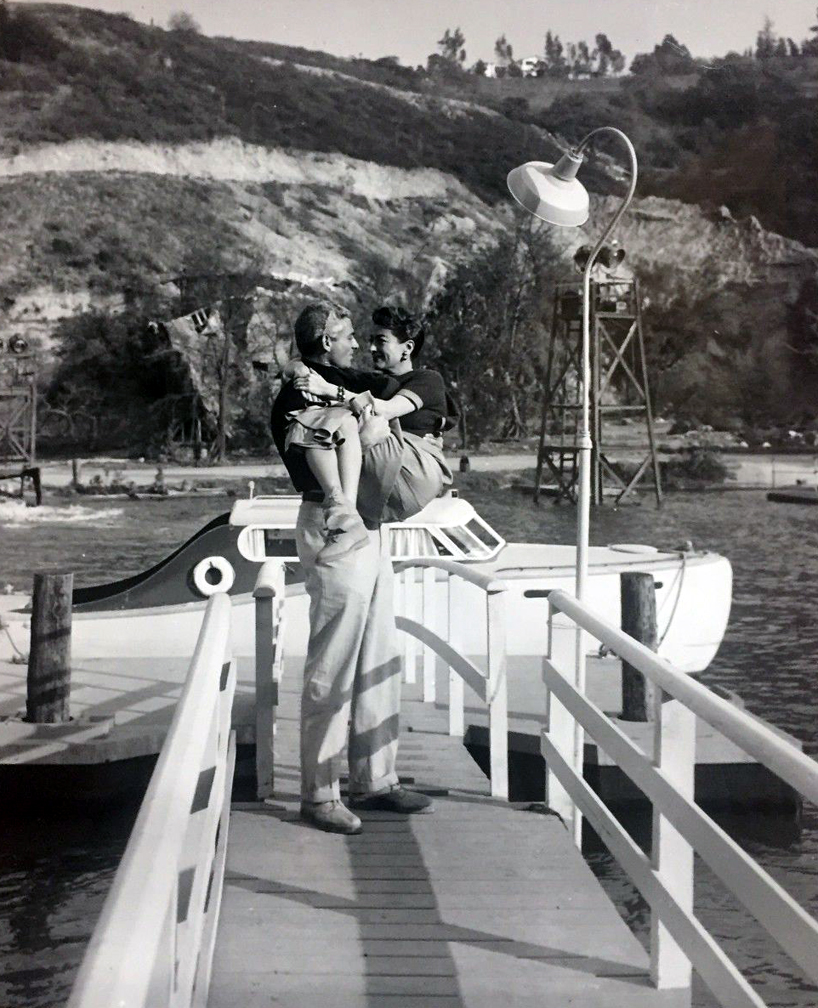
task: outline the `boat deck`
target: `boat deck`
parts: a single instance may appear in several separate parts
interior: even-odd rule
[[[405,685],[399,769],[404,781],[435,795],[435,813],[413,817],[382,813],[364,813],[364,833],[351,837],[324,834],[298,821],[298,678],[288,672],[282,685],[276,741],[277,795],[267,803],[235,803],[231,812],[227,868],[209,1003],[210,1008],[279,1006],[438,1006],[553,1005],[592,1006],[668,1006],[681,1004],[679,993],[657,992],[649,983],[646,954],[618,915],[557,818],[489,798],[487,781],[459,740],[446,734],[445,709],[420,703],[418,686]]]

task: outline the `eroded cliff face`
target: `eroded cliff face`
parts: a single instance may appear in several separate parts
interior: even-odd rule
[[[341,156],[256,147],[233,139],[166,147],[158,144],[80,142],[36,147],[0,161],[0,208],[6,224],[0,237],[0,323],[6,333],[38,334],[45,342],[60,319],[92,308],[115,312],[122,304],[122,287],[136,282],[172,293],[165,280],[178,274],[190,260],[211,255],[232,269],[252,268],[277,279],[292,294],[280,301],[282,313],[295,312],[311,292],[360,307],[410,284],[417,296],[442,281],[448,265],[494,239],[515,221],[511,203],[490,206],[452,177],[433,169],[404,170]],[[761,228],[754,219],[735,221],[726,213],[709,213],[696,206],[653,197],[635,201],[616,233],[627,253],[626,266],[671,269],[683,285],[704,277],[724,290],[724,333],[784,334],[786,309],[807,277],[818,271],[817,252]],[[553,229],[554,241],[569,254],[592,239],[617,204],[614,197],[593,197],[591,219],[584,229]]]
[[[195,261],[219,261],[225,269],[250,269],[291,283],[295,302],[313,290],[353,305],[360,299],[387,296],[392,285],[410,276],[421,291],[429,280],[436,283],[445,265],[495,236],[505,224],[494,211],[457,181],[436,170],[401,170],[339,156],[271,150],[230,141],[168,147],[158,145],[79,143],[39,147],[0,162],[0,206],[6,225],[0,239],[0,311],[7,331],[36,331],[47,341],[49,329],[63,317],[91,308],[111,309],[126,285],[159,286]]]

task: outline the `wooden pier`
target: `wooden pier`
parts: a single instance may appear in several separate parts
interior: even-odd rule
[[[421,686],[405,684],[398,769],[404,782],[435,796],[434,814],[410,816],[364,812],[364,833],[349,837],[321,833],[298,820],[298,673],[289,665],[281,690],[276,741],[276,795],[266,802],[234,804],[231,811],[227,863],[209,999],[209,1008],[280,1006],[459,1006],[532,1005],[613,1006],[666,1006],[684,1004],[683,991],[659,992],[650,985],[647,955],[616,912],[557,817],[490,798],[488,782],[458,738],[449,735],[445,709],[421,702]]]
[[[694,852],[722,881],[809,979],[818,983],[818,922],[696,804],[693,795],[697,719],[703,719],[809,800],[818,803],[818,766],[787,739],[678,670],[564,591],[549,594],[549,642],[540,668],[550,695],[548,723],[540,738],[549,808],[508,803],[508,681],[501,605],[506,585],[447,560],[418,559],[414,566],[446,572],[448,608],[444,638],[428,628],[433,609],[424,603],[424,624],[400,614],[397,627],[425,644],[417,685],[413,658],[406,668],[399,770],[405,783],[435,794],[437,809],[429,815],[368,814],[361,836],[326,835],[300,822],[298,788],[299,669],[294,656],[282,667],[284,583],[280,564],[264,563],[256,585],[256,652],[253,670],[231,656],[230,601],[222,592],[211,597],[169,729],[132,833],[73,987],[67,1008],[179,1008],[337,1005],[348,1006],[456,1005],[688,1006],[694,969],[720,1004],[734,1008],[763,1008],[764,1002],[693,911]],[[655,697],[652,755],[648,754],[574,684],[579,628],[651,681]],[[583,778],[583,732],[608,754],[653,804],[652,854],[648,858]],[[651,907],[650,963],[576,849],[583,818],[590,823]],[[467,616],[452,579],[477,585],[485,594],[487,634],[484,671],[456,649]],[[464,681],[488,708],[491,781],[481,775],[462,743]],[[230,805],[238,737],[252,725],[269,743],[255,746],[258,802]]]

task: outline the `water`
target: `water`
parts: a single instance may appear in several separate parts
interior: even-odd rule
[[[0,1003],[6,1008],[44,1008],[64,1003],[132,827],[138,807],[134,804],[100,814],[73,814],[69,818],[55,810],[46,809],[44,813],[5,818],[0,827],[0,977]]]
[[[640,540],[657,546],[675,546],[686,540],[728,555],[734,568],[734,599],[730,623],[722,648],[705,678],[740,693],[750,709],[802,739],[808,751],[818,754],[818,689],[816,685],[818,578],[818,508],[772,504],[761,491],[672,495],[660,511],[651,504],[595,511],[592,517],[592,544]],[[114,819],[16,821],[3,828],[0,843],[0,891],[6,911],[0,919],[0,958],[6,978],[0,985],[2,1008],[39,1008],[63,1002],[127,836],[130,810],[121,810]],[[231,503],[226,500],[171,499],[151,502],[116,501],[121,516],[108,515],[100,528],[81,522],[53,524],[18,522],[2,528],[0,544],[0,583],[27,590],[33,571],[56,567],[75,571],[77,584],[89,584],[139,570],[156,561]],[[696,910],[769,1004],[782,1008],[815,1008],[818,995],[705,867],[697,865]],[[723,823],[798,901],[818,915],[818,812],[807,806],[801,832],[778,819],[744,815]],[[538,510],[518,492],[468,488],[463,492],[509,540],[573,542],[575,512],[546,502]],[[588,856],[596,873],[637,935],[645,936],[649,920],[645,906],[608,854],[589,848]],[[703,1008],[713,1002],[697,987],[695,1003]],[[110,501],[86,505],[110,511]]]

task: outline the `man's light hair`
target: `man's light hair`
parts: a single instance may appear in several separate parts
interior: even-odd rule
[[[323,338],[332,319],[338,320],[351,318],[350,312],[342,306],[330,301],[321,301],[307,304],[299,315],[295,323],[294,332],[297,347],[301,356],[315,356],[324,353]]]

